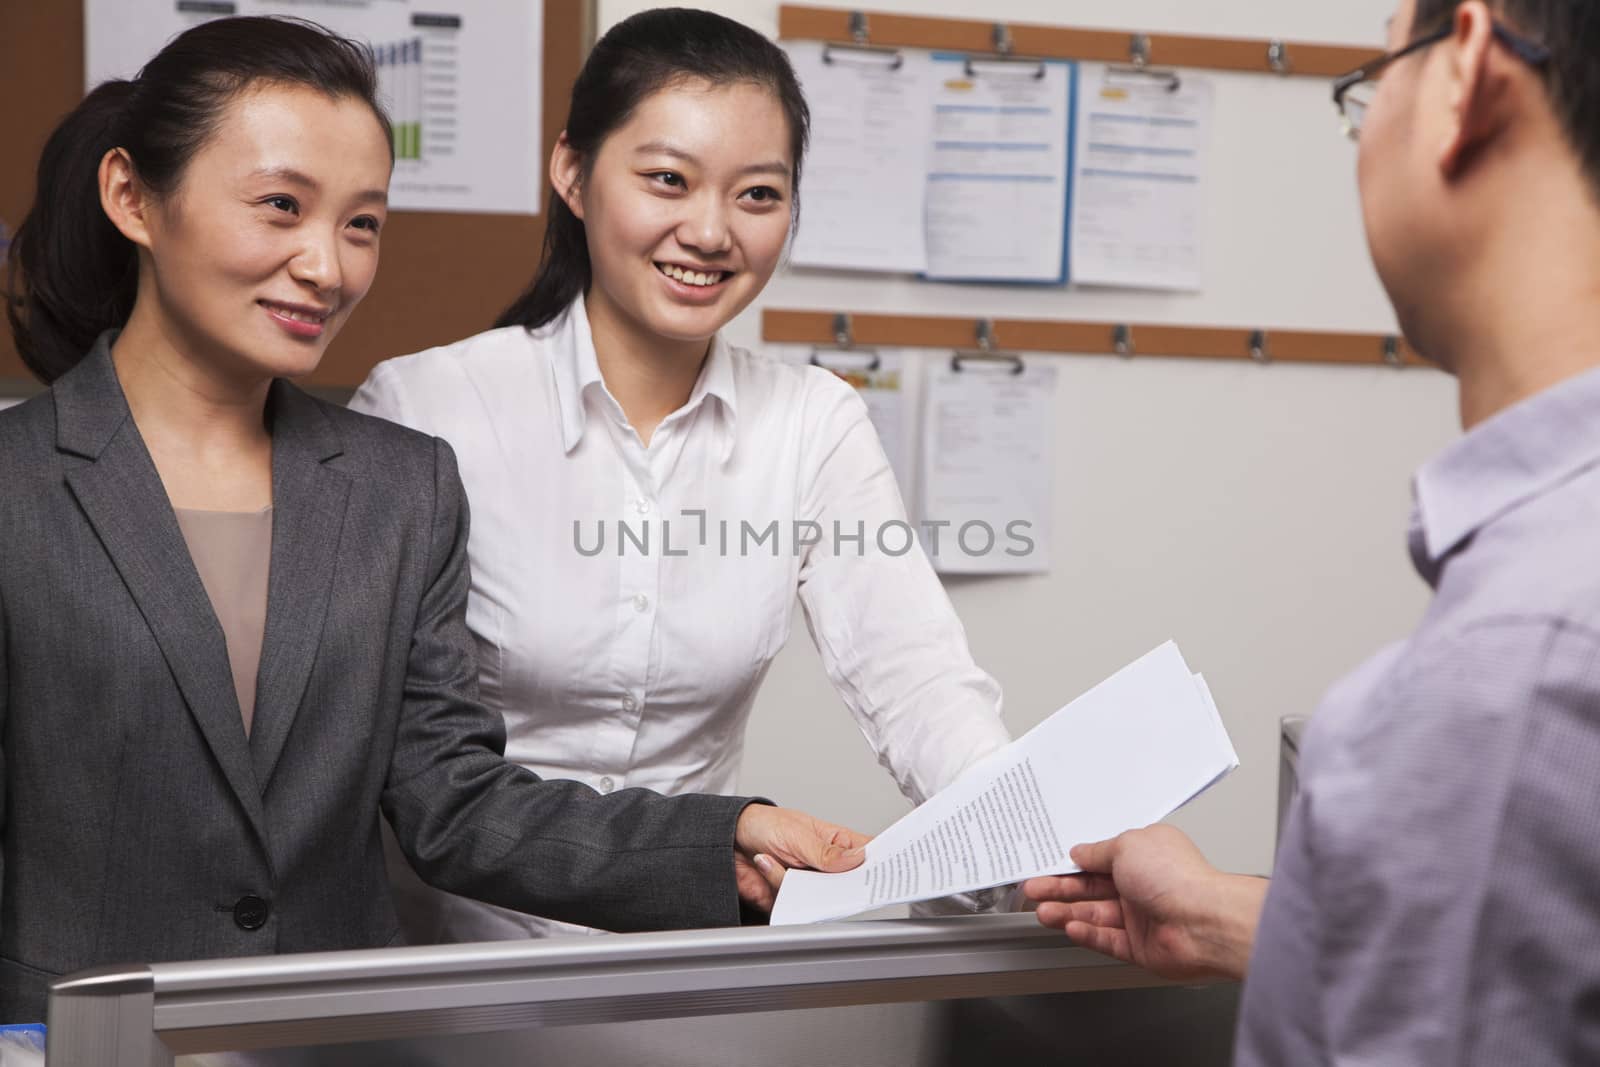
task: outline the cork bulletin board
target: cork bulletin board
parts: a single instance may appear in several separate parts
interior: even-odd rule
[[[483,331],[532,277],[543,236],[544,216],[395,212],[385,226],[379,274],[373,288],[306,384],[339,391],[356,387],[376,362]],[[0,222],[14,230],[31,203],[37,157],[52,128],[82,98],[84,74],[84,13],[80,0],[0,0]],[[546,159],[565,120],[572,85],[594,36],[594,0],[544,0],[542,139]],[[0,329],[0,395],[21,395],[38,388],[16,354],[8,330]]]

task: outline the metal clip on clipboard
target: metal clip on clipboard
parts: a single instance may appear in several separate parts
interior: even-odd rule
[[[886,61],[888,70],[899,70],[904,64],[904,56],[898,48],[871,45],[867,15],[860,11],[852,11],[849,17],[850,43],[827,43],[822,50],[822,61],[826,66],[841,62],[866,63]]]
[[[841,313],[833,315],[833,330],[834,344],[831,349],[821,346],[814,346],[809,359],[809,364],[831,371],[838,371],[821,358],[824,353],[829,353],[870,357],[866,365],[850,369],[868,372],[875,372],[881,368],[881,358],[876,348],[870,347],[858,348],[855,343],[851,318],[850,314]]]
[[[957,350],[951,357],[951,370],[958,373],[963,372],[967,363],[972,362],[984,364],[1008,364],[1012,375],[1024,374],[1025,364],[1021,357],[1015,354],[996,352],[993,321],[988,318],[981,318],[975,321],[976,350]]]
[[[1011,65],[1003,77],[1027,77],[1041,81],[1046,75],[1045,61],[1040,59],[1020,57],[1015,54],[1014,41],[1008,24],[996,22],[992,27],[993,55],[968,56],[964,63],[964,73],[969,78],[976,78],[983,74],[978,65],[1005,67]],[[1016,69],[1015,65],[1031,68],[1025,71]],[[999,72],[990,70],[991,76]]]
[[[1168,92],[1175,93],[1182,87],[1182,78],[1175,70],[1154,68],[1149,65],[1152,45],[1149,35],[1140,33],[1133,35],[1129,41],[1129,66],[1107,66],[1106,71],[1107,76],[1122,76],[1153,79],[1161,83]]]

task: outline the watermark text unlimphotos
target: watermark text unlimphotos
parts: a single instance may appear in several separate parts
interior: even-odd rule
[[[1036,550],[1031,521],[1018,519],[997,526],[985,520],[970,520],[958,524],[945,520],[922,520],[915,525],[902,519],[874,523],[833,520],[826,524],[811,520],[712,520],[705,509],[682,509],[679,519],[573,521],[573,546],[580,556],[627,555],[674,557],[710,552],[722,557],[799,556],[813,548],[835,555],[879,553],[895,558],[908,554],[920,539],[927,553],[948,556],[954,552],[981,558],[999,552],[1012,557],[1027,557]]]

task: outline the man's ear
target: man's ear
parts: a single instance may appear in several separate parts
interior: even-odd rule
[[[1506,116],[1503,105],[1510,87],[1506,57],[1494,47],[1493,14],[1484,0],[1468,0],[1455,10],[1452,36],[1441,44],[1447,55],[1442,69],[1450,82],[1446,101],[1450,110],[1446,131],[1439,153],[1439,165],[1446,179],[1456,178],[1484,146],[1504,125]]]
[[[552,188],[578,219],[582,220],[584,216],[581,192],[581,180],[584,158],[568,142],[566,131],[563,129],[553,150],[549,167],[549,176]]]
[[[147,250],[151,243],[149,218],[154,206],[153,198],[138,178],[131,157],[125,149],[113,148],[102,157],[98,172],[98,184],[101,207],[114,226],[130,241]]]

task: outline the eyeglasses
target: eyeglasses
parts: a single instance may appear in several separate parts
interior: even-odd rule
[[[1341,115],[1345,134],[1353,140],[1357,138],[1367,111],[1376,92],[1379,78],[1388,67],[1399,60],[1450,37],[1454,31],[1453,20],[1440,29],[1416,39],[1400,49],[1380,56],[1336,80],[1333,89],[1333,101]],[[1551,54],[1548,48],[1519,35],[1495,21],[1491,26],[1494,37],[1530,66],[1541,68],[1551,60]]]

